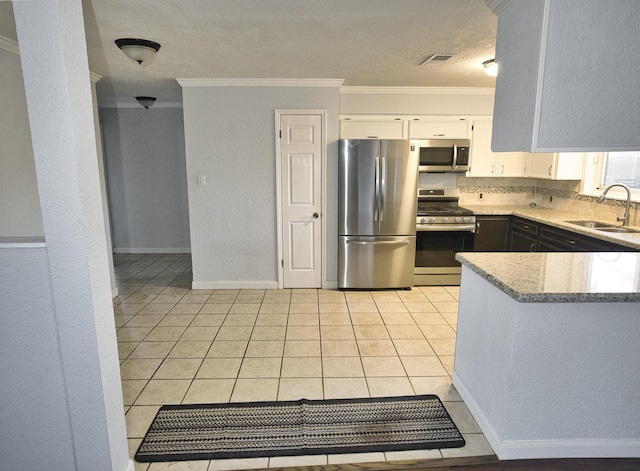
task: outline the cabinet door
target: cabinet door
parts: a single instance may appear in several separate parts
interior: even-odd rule
[[[586,153],[534,153],[526,155],[525,176],[536,178],[558,180],[581,180]]]
[[[492,123],[489,121],[474,121],[472,135],[470,150],[470,169],[466,176],[479,177],[490,177],[495,176],[496,166],[496,154],[491,149],[491,139]]]
[[[400,119],[398,120],[393,119],[388,121],[368,120],[340,120],[340,138],[363,139],[371,138],[384,139],[405,139],[404,133],[405,121]]]
[[[477,228],[474,238],[474,251],[479,252],[502,252],[507,251],[509,226],[509,216],[476,216]]]
[[[469,139],[469,123],[465,121],[437,122],[431,122],[409,121],[409,139]]]
[[[582,179],[583,173],[583,169],[586,157],[586,153],[581,152],[579,153],[559,153],[554,160],[554,167],[552,173],[552,178],[558,180],[578,180]]]
[[[537,238],[533,237],[520,233],[512,232],[510,236],[509,246],[509,250],[513,252],[533,252],[537,251]]]
[[[524,176],[525,166],[525,153],[521,152],[511,152],[507,153],[498,153],[496,161],[496,176],[505,177],[519,177]]]
[[[544,179],[550,179],[552,178],[554,162],[554,153],[531,153],[526,155],[525,172],[525,176],[528,177]]]

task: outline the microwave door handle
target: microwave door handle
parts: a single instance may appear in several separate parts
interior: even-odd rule
[[[454,144],[453,147],[453,148],[452,169],[455,170],[457,166],[457,160],[458,146]]]

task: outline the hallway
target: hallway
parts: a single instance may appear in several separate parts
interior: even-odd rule
[[[350,455],[309,456],[185,462],[178,469],[213,470],[430,459],[493,455],[492,450],[451,383],[455,345],[458,287],[418,287],[408,291],[347,291],[306,289],[284,290],[191,290],[190,254],[114,254],[114,261],[119,295],[114,301],[114,307],[130,450],[133,455],[159,407],[165,404],[366,397],[423,394],[438,394],[467,442],[465,448]],[[136,470],[167,470],[167,463],[136,464]]]

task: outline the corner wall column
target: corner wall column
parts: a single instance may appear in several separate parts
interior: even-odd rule
[[[101,195],[90,81],[81,0],[35,0],[13,3],[25,88],[47,252],[49,272],[67,399],[67,404],[77,469],[125,470],[134,468],[128,454],[111,292],[103,210]]]

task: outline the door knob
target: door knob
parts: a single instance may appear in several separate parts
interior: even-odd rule
[[[313,213],[313,218],[316,219],[319,217],[319,213],[315,212],[317,213]]]

